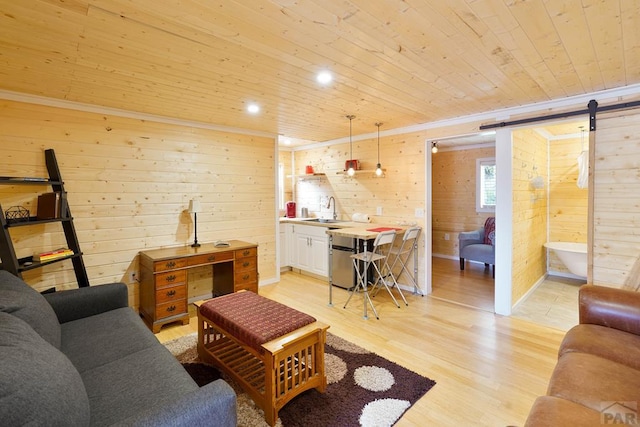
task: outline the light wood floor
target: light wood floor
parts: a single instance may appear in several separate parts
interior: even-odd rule
[[[414,405],[399,422],[398,426],[492,426],[523,425],[534,399],[546,392],[548,380],[556,361],[558,347],[563,335],[562,331],[512,317],[503,317],[488,311],[450,303],[433,297],[408,295],[409,307],[395,308],[387,294],[380,293],[374,300],[380,314],[380,321],[371,316],[368,321],[362,318],[362,297],[356,296],[345,310],[342,306],[347,297],[347,291],[334,287],[334,307],[328,307],[328,286],[325,282],[294,273],[285,273],[279,283],[260,287],[260,294],[305,312],[330,325],[330,332],[375,352],[437,382],[436,386]],[[163,342],[197,331],[196,321],[192,319],[189,326],[165,326],[157,336]]]
[[[492,312],[494,312],[494,280],[492,276],[491,268],[485,268],[484,264],[468,262],[465,265],[465,270],[460,270],[459,265],[459,260],[455,260],[437,257],[432,257],[432,291],[431,296],[440,299],[454,302],[468,306]]]
[[[433,257],[432,297],[488,311],[494,312],[494,281],[490,269],[481,264],[475,263],[467,263],[464,271],[460,271],[458,260]],[[514,309],[512,316],[543,325],[566,331],[578,323],[578,288],[586,282],[582,280],[549,275],[531,294]]]

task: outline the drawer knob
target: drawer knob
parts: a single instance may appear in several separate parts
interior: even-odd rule
[[[251,277],[249,276],[251,275],[247,274],[243,276],[243,280],[247,280]]]
[[[174,261],[170,261],[166,263],[166,267],[168,268],[172,268],[176,266],[176,263]]]
[[[208,261],[211,262],[213,262],[215,260],[215,256],[212,255],[208,257]]]
[[[172,312],[176,310],[176,306],[173,305],[167,308],[167,310],[168,312]]]
[[[244,256],[246,256],[250,254],[250,251],[248,250],[244,250],[243,253]]]
[[[244,262],[243,265],[243,267],[248,267],[250,264],[250,262]]]
[[[170,275],[166,277],[166,281],[168,282],[172,282],[176,280],[177,277],[174,275]]]
[[[176,295],[176,291],[175,290],[171,290],[166,293],[166,294],[168,297],[172,297]]]

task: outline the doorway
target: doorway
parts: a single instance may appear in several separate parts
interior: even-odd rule
[[[460,269],[458,246],[458,236],[460,232],[475,230],[483,226],[487,218],[495,215],[495,208],[484,206],[476,200],[477,186],[482,187],[478,173],[481,167],[478,160],[495,161],[495,131],[486,133],[438,139],[427,143],[430,149],[429,162],[427,170],[431,171],[431,296],[440,299],[492,312],[495,312],[495,281],[492,275],[492,269],[483,263],[466,261],[464,270]]]

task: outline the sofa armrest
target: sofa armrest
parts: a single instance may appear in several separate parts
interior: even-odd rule
[[[602,286],[588,285],[584,285],[580,288],[579,295],[579,322],[582,324],[594,324],[612,328],[637,335],[640,335],[640,293],[635,291],[612,288]]]
[[[110,284],[92,286],[44,294],[45,298],[53,308],[57,316],[60,323],[63,323],[87,317],[109,311],[119,308],[128,307],[128,291],[127,286],[123,283],[112,283]]]
[[[121,426],[148,426],[175,427],[188,425],[193,426],[204,426],[237,427],[236,395],[232,388],[224,381],[219,379],[204,386],[193,392],[184,395],[167,405],[151,407],[117,424]]]

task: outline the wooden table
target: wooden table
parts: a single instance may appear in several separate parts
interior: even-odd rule
[[[164,324],[180,321],[185,325],[189,323],[189,316],[187,307],[188,297],[188,270],[196,267],[211,266],[213,275],[212,291],[211,296],[218,296],[247,289],[258,294],[257,244],[231,239],[228,247],[217,247],[212,244],[203,244],[196,248],[189,246],[173,247],[144,251],[140,252],[140,269],[141,275],[140,298],[140,313],[147,326],[156,334]],[[207,297],[202,295],[193,295],[200,298]]]
[[[237,306],[230,311],[225,305],[225,310],[229,315],[218,314],[219,322],[207,315],[206,300],[194,303],[198,309],[198,354],[201,360],[215,365],[240,384],[264,412],[267,423],[272,426],[277,422],[279,409],[296,396],[307,390],[314,388],[323,394],[327,384],[325,369],[324,350],[328,326],[311,318],[312,322],[279,336],[259,345],[248,341],[248,335],[242,328],[247,326],[234,315],[233,311],[242,311],[241,319],[249,319],[248,323],[254,325],[264,323],[263,327],[270,327],[269,323],[255,316],[265,315],[282,319],[276,312],[283,305],[259,296],[252,300],[259,298],[273,306],[266,310],[264,304],[259,309],[243,308],[244,293],[240,292],[219,299],[220,304],[229,304]],[[227,329],[220,324],[226,322],[232,326]],[[234,305],[223,299],[235,301]],[[294,310],[283,306],[288,311]],[[265,336],[260,331],[259,336]]]
[[[375,239],[382,230],[378,231],[373,231],[376,229],[395,229],[398,236],[401,235],[407,230],[407,226],[396,226],[376,224],[369,224],[356,227],[329,229],[327,233],[329,237],[329,305],[332,306],[332,290],[333,286],[332,277],[332,256],[333,236],[338,236],[349,237],[363,241],[363,252],[366,257],[368,242],[368,240]],[[368,318],[367,311],[366,298],[363,298],[363,316],[366,320]],[[365,269],[364,274],[365,287],[366,287],[367,277],[367,269]],[[359,244],[356,244],[356,248],[358,248]]]

